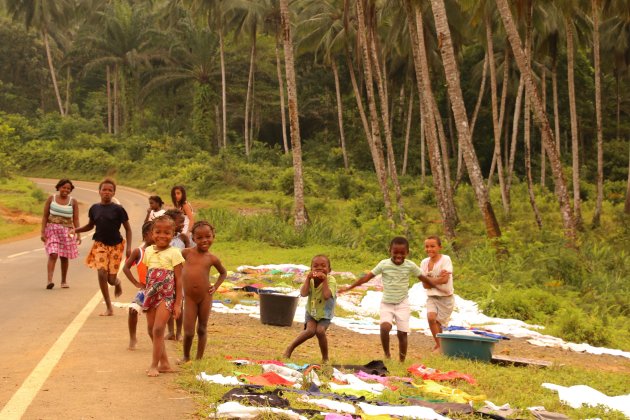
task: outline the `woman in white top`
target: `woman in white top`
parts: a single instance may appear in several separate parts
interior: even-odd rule
[[[45,244],[45,250],[48,255],[47,272],[47,284],[46,288],[50,290],[54,287],[53,276],[57,259],[61,258],[61,288],[69,288],[66,280],[69,264],[69,260],[78,257],[78,244],[81,240],[79,234],[70,236],[73,229],[80,226],[78,206],[77,201],[69,195],[75,187],[69,179],[61,179],[55,186],[58,193],[50,196],[46,201],[42,218],[41,239]]]
[[[173,187],[171,191],[171,196],[174,207],[179,210],[183,212],[184,216],[184,225],[181,232],[187,235],[189,234],[189,230],[195,222],[194,217],[192,206],[188,203],[186,195],[186,191],[184,187],[180,185]]]

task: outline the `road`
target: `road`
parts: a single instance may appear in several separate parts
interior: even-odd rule
[[[127,311],[115,308],[115,316],[99,317],[104,308],[95,271],[90,270],[83,262],[92,244],[91,235],[84,234],[79,257],[71,261],[68,275],[69,289],[60,289],[59,263],[56,269],[54,290],[46,290],[46,254],[38,236],[0,245],[0,332],[0,418],[51,419],[92,419],[161,418],[176,419],[190,417],[195,410],[191,396],[177,389],[174,383],[176,375],[166,374],[156,378],[149,378],[144,374],[151,361],[151,344],[146,332],[146,320],[140,316],[138,328],[138,350],[128,351]],[[135,244],[140,240],[140,230],[148,203],[146,193],[119,186],[115,196],[129,213]],[[87,213],[91,204],[99,201],[98,184],[77,181],[72,196],[79,201],[81,225],[87,223]],[[134,292],[133,286],[123,278],[124,293],[117,301],[130,302]],[[49,193],[53,193],[56,180],[34,179],[38,186]],[[174,343],[169,343],[169,356],[173,359],[178,356]]]

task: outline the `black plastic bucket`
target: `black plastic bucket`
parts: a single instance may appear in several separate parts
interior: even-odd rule
[[[292,325],[298,303],[298,297],[294,296],[272,293],[259,294],[260,302],[260,315],[261,323],[270,325],[285,326],[290,326]]]

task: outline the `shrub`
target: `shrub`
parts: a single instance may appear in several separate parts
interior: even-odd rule
[[[601,319],[597,317],[588,315],[576,309],[562,309],[559,313],[550,329],[554,333],[568,341],[579,343],[586,342],[596,346],[605,346],[610,343],[609,332],[604,326]]]

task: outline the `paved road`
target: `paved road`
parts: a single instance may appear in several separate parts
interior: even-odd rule
[[[71,261],[68,275],[69,289],[59,289],[60,278],[59,265],[55,273],[56,288],[46,291],[46,255],[38,236],[0,245],[0,332],[0,411],[0,418],[19,418],[21,407],[25,409],[23,419],[80,418],[110,419],[159,417],[164,418],[185,418],[194,412],[192,398],[174,387],[174,375],[163,375],[156,379],[147,378],[144,372],[150,363],[150,341],[145,333],[146,321],[141,316],[138,327],[139,347],[134,353],[126,349],[128,341],[126,311],[116,308],[114,317],[98,317],[104,308],[98,287],[96,273],[85,266],[84,260],[92,243],[90,235],[84,234],[84,241],[80,246],[80,258]],[[136,190],[119,187],[115,196],[128,212],[134,235],[134,244],[140,237],[140,229],[147,207],[147,195]],[[79,202],[82,224],[86,223],[89,206],[98,201],[97,183],[75,182],[76,187],[72,194]],[[124,295],[119,299],[122,303],[130,301],[134,291],[130,283],[123,278]],[[56,180],[36,179],[36,183],[45,191],[53,193]],[[172,343],[169,347],[171,359],[178,356]],[[36,385],[37,381],[44,382],[40,389]],[[12,406],[14,411],[6,412]]]

